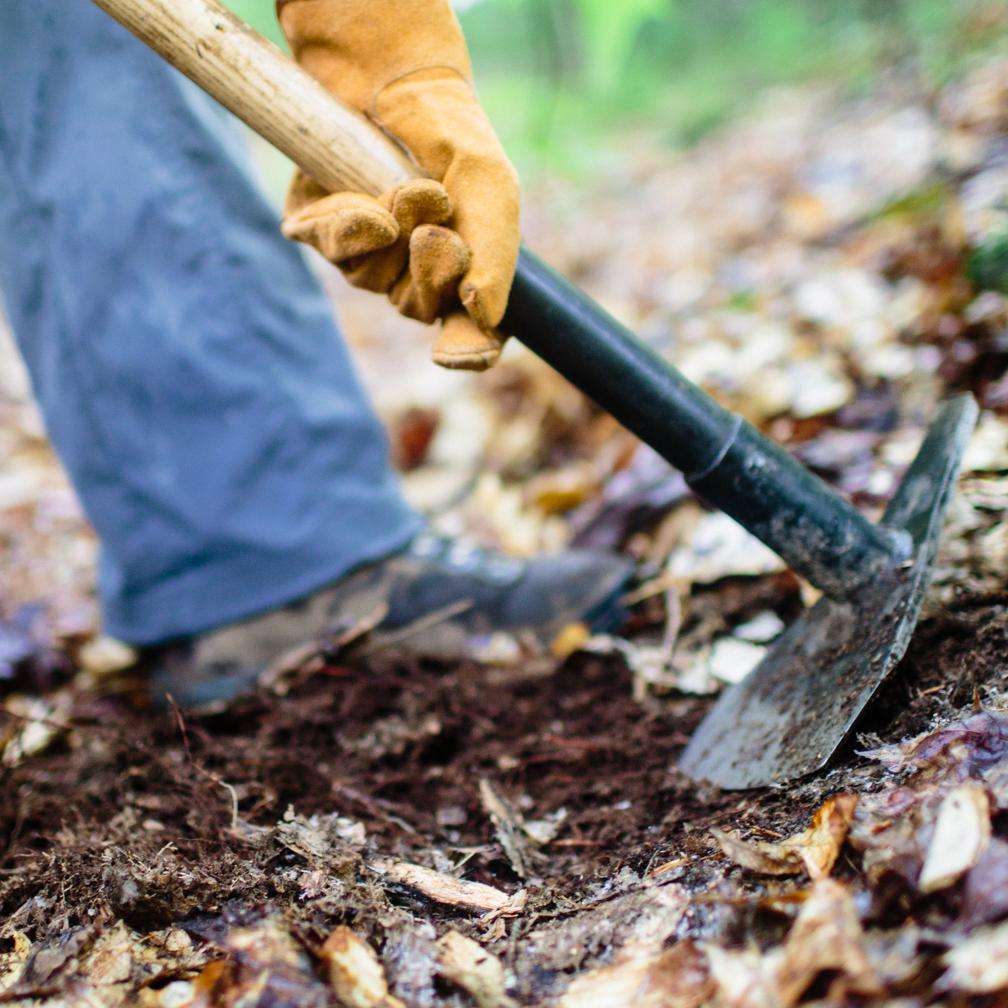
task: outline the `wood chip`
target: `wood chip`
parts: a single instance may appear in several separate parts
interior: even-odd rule
[[[369,866],[387,881],[414,889],[429,899],[444,905],[479,911],[496,916],[512,916],[520,914],[524,909],[527,899],[527,891],[521,890],[512,895],[482,883],[462,880],[424,867],[403,862],[396,862],[380,859],[369,862]]]
[[[480,1008],[500,1008],[513,1004],[505,992],[505,970],[499,959],[476,942],[451,929],[437,943],[439,972],[447,980],[469,994]]]
[[[520,878],[527,878],[529,874],[529,853],[521,814],[510,805],[486,778],[480,780],[479,787],[481,801],[495,828],[496,835],[512,868]]]
[[[340,926],[332,933],[322,947],[320,955],[328,970],[330,984],[340,1004],[349,1008],[405,1008],[402,1002],[390,994],[383,968],[374,950],[348,927]]]
[[[124,643],[106,636],[99,636],[84,643],[78,652],[77,658],[82,670],[97,676],[106,676],[129,668],[136,663],[138,655],[135,650]]]

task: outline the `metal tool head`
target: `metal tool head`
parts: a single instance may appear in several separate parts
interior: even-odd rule
[[[708,780],[726,789],[745,789],[793,780],[823,767],[854,730],[860,715],[905,653],[926,592],[945,513],[953,491],[960,463],[977,417],[977,406],[971,395],[961,395],[944,403],[879,524],[908,531],[913,541],[912,559],[881,575],[842,602],[824,597],[790,626],[755,670],[721,696],[694,734],[678,765],[693,778]]]

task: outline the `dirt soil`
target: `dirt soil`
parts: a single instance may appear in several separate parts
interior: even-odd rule
[[[36,942],[119,920],[139,934],[180,928],[214,955],[213,930],[276,906],[298,939],[315,948],[341,923],[392,951],[417,926],[453,927],[482,939],[514,974],[509,995],[528,1005],[559,995],[572,975],[605,960],[642,919],[635,896],[649,879],[707,896],[685,912],[667,937],[731,943],[758,933],[765,942],[782,930],[780,916],[765,908],[767,880],[739,880],[711,837],[711,828],[732,828],[752,837],[779,838],[796,833],[831,794],[874,787],[881,770],[854,756],[799,786],[755,793],[722,793],[696,785],[675,770],[676,757],[710,701],[681,698],[643,706],[632,698],[629,671],[618,659],[576,655],[554,669],[504,672],[472,664],[443,666],[391,655],[324,665],[280,698],[265,692],[211,716],[150,711],[101,695],[80,698],[60,719],[74,728],[47,752],[6,771],[0,783],[0,835],[5,836],[0,902],[6,930]],[[1008,597],[977,596],[922,624],[907,657],[867,725],[882,738],[904,737],[969,710],[990,686],[1003,687],[1008,641]],[[531,901],[521,917],[494,928],[469,909],[442,904],[406,884],[376,884],[366,862],[378,854],[455,873],[510,893],[527,887]],[[485,781],[528,822],[565,812],[556,839],[528,847],[520,878],[479,795]],[[367,836],[364,854],[341,842],[325,851],[325,870],[350,879],[338,894],[325,892],[318,852],[281,828],[285,815],[292,826],[335,814],[362,825]],[[446,997],[448,989],[428,978],[429,996]],[[709,894],[732,884],[732,898],[711,901]]]

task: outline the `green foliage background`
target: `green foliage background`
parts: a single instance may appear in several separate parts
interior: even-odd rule
[[[526,172],[549,162],[550,169],[596,170],[619,151],[611,134],[630,122],[647,124],[659,138],[673,144],[692,141],[730,116],[744,113],[753,95],[771,85],[821,78],[852,92],[868,90],[888,73],[915,74],[935,85],[995,47],[1008,51],[1008,20],[1002,0],[480,0],[465,7],[460,15],[473,55],[482,97],[510,152]],[[280,41],[272,0],[226,0],[234,10],[276,41]]]

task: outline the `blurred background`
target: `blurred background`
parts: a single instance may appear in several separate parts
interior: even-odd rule
[[[988,0],[488,0],[466,0],[456,5],[471,49],[481,95],[513,158],[525,173],[545,167],[590,173],[621,153],[610,148],[609,137],[646,122],[656,139],[671,145],[689,144],[732,117],[739,115],[769,86],[825,81],[851,95],[869,93],[893,73],[916,78],[920,85],[933,89],[962,71],[964,65],[998,49],[1008,38],[1008,5]],[[272,0],[230,0],[230,7],[281,45]]]

